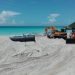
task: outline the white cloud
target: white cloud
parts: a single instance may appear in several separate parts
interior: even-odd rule
[[[18,15],[20,15],[20,13],[12,11],[7,11],[3,10],[5,11],[0,12],[0,24],[7,23],[8,18]]]
[[[56,22],[56,18],[60,16],[60,14],[54,13],[52,15],[51,13],[48,17],[49,19],[49,23],[55,23]]]

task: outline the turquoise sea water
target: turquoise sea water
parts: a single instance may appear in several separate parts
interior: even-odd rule
[[[44,30],[46,26],[0,26],[0,36],[3,35],[16,35],[29,34],[44,34],[46,32]],[[57,26],[55,27],[59,29],[59,30],[64,26]]]

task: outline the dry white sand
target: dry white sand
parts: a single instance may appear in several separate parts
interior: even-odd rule
[[[36,43],[32,42],[22,43],[24,42],[14,42],[9,39],[9,37],[0,37],[0,75],[75,75],[75,45],[69,45],[71,44],[66,45],[65,41],[62,39],[49,39],[46,37],[36,37]]]

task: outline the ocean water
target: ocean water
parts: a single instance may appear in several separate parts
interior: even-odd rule
[[[46,26],[0,26],[0,36],[3,35],[17,35],[30,34],[44,34],[45,32],[45,30]],[[64,27],[62,26],[57,26],[55,27],[59,30]]]

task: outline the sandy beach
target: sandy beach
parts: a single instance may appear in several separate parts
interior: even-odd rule
[[[1,37],[0,38],[0,75],[75,75],[75,45],[73,44],[67,44],[66,45],[65,40],[61,39],[49,39],[45,36],[41,37],[43,36],[36,37],[36,42],[15,42],[10,40],[9,37],[3,37],[5,36]]]

